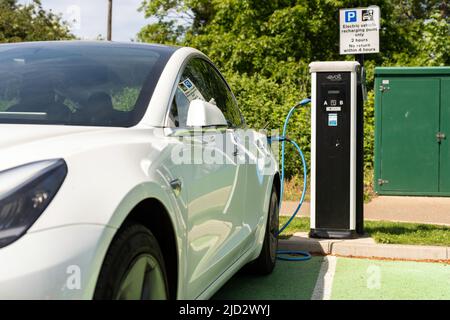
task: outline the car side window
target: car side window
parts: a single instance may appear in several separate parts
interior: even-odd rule
[[[190,100],[200,99],[217,105],[224,115],[230,127],[240,127],[243,123],[241,115],[236,102],[230,90],[220,75],[210,63],[200,58],[193,58],[186,66],[183,72],[174,97],[169,115],[169,119],[173,127],[185,127]]]

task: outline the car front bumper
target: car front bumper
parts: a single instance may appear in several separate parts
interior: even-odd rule
[[[109,244],[115,233],[116,229],[99,225],[69,225],[25,234],[24,236],[8,246],[0,249],[0,299],[91,299],[95,290],[96,280]]]

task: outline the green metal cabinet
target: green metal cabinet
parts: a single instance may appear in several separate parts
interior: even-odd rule
[[[375,69],[375,189],[379,194],[392,195],[415,195],[450,196],[450,67],[430,67],[418,68],[381,67]]]

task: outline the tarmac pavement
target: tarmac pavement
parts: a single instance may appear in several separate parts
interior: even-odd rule
[[[364,218],[367,220],[381,220],[401,222],[421,223],[445,225],[450,225],[450,197],[446,198],[442,197],[417,197],[395,196],[380,196],[375,198],[364,206]],[[298,202],[291,201],[287,201],[282,204],[281,215],[291,215],[296,209]],[[302,207],[298,216],[309,217],[310,211],[309,203],[305,202]]]

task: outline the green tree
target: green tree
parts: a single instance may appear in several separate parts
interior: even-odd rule
[[[339,56],[339,9],[363,6],[376,5],[380,6],[382,27],[380,31],[381,53],[366,56],[366,64],[368,87],[373,87],[373,70],[376,65],[441,65],[450,64],[449,51],[450,40],[448,3],[444,0],[374,0],[370,1],[338,0],[211,0],[144,0],[141,9],[147,17],[155,17],[157,22],[144,28],[138,36],[139,41],[177,44],[196,47],[206,53],[226,75],[236,95],[249,126],[256,128],[281,128],[287,111],[297,101],[309,94],[309,62],[316,60],[331,60],[354,59],[354,56]],[[299,142],[309,158],[309,108],[304,108],[295,115],[290,128],[290,136]],[[373,157],[373,92],[369,92],[365,113],[365,135],[366,167],[372,167]],[[287,177],[298,171],[300,160],[289,156],[287,167]]]
[[[34,0],[30,3],[26,5],[19,5],[16,0],[0,0],[0,42],[14,42],[27,41],[50,40],[73,39],[74,37],[69,31],[68,25],[62,21],[60,16],[50,12],[46,12],[43,8],[39,0]]]

